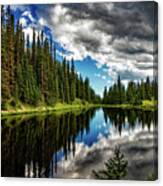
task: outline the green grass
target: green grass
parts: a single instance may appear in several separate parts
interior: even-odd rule
[[[43,104],[36,107],[25,104],[23,104],[18,101],[17,100],[16,105],[12,106],[12,105],[8,103],[6,106],[6,109],[1,111],[1,114],[4,115],[17,115],[22,114],[39,113],[44,112],[48,113],[53,112],[65,112],[75,110],[88,109],[92,107],[98,107],[113,108],[132,109],[154,110],[158,109],[157,108],[157,101],[155,100],[143,100],[142,105],[121,104],[116,104],[112,105],[106,104],[92,104],[85,101],[83,101],[79,99],[75,99],[71,104],[62,103],[58,103],[53,106],[51,106],[43,105]]]
[[[143,100],[142,106],[145,107],[153,107],[157,106],[157,101],[155,100]]]
[[[101,105],[104,107],[111,108],[115,108],[130,109],[135,109],[150,110],[156,110],[157,108],[157,101],[155,100],[143,100],[141,105],[137,105],[127,104],[128,103],[124,104],[110,104],[112,105],[107,104]]]
[[[14,127],[20,125],[22,121],[30,119],[37,116],[38,118],[43,119],[41,118],[45,118],[49,115],[53,115],[58,116],[60,117],[62,115],[63,115],[67,113],[71,113],[75,115],[76,116],[80,115],[81,113],[85,112],[90,108],[88,107],[81,107],[83,108],[78,108],[64,109],[60,110],[62,109],[47,111],[38,112],[38,111],[33,112],[31,111],[24,113],[20,112],[22,113],[3,114],[1,117],[1,120],[5,120],[5,126],[12,127],[14,124]]]
[[[75,99],[75,101],[70,104],[62,103],[58,103],[53,106],[41,105],[36,107],[29,105],[25,104],[21,104],[19,101],[19,107],[16,106],[14,107],[9,104],[7,104],[6,109],[1,111],[1,114],[4,115],[13,115],[26,114],[35,113],[48,112],[46,113],[53,112],[64,112],[74,110],[78,110],[86,108],[94,107],[97,105],[91,104],[85,101],[81,101],[80,99]]]

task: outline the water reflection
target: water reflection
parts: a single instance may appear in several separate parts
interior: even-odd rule
[[[108,119],[115,127],[119,132],[119,135],[121,135],[122,129],[128,124],[129,129],[133,129],[139,125],[139,128],[141,124],[142,129],[146,126],[147,126],[149,130],[149,132],[151,127],[152,123],[155,127],[157,123],[157,112],[155,111],[150,111],[134,110],[126,109],[128,110],[115,108],[109,109],[104,108],[103,110],[104,114],[105,121],[107,124]]]
[[[81,114],[73,113],[69,113],[57,115],[40,116],[36,116],[28,118],[15,118],[11,117],[2,120],[2,176],[6,176],[8,177],[12,176],[25,177],[49,177],[49,164],[54,152],[56,152],[62,149],[66,160],[68,151],[72,151],[75,156],[75,141],[76,135],[80,132],[81,140],[84,132],[89,133],[89,122],[93,116],[96,110],[89,110],[91,111],[84,112],[84,110]],[[54,160],[57,161],[57,155]],[[54,168],[57,169],[57,167]]]
[[[56,114],[36,116],[26,117],[12,117],[2,118],[2,169],[2,176],[9,177],[71,177],[68,172],[63,173],[62,168],[66,166],[71,167],[71,172],[75,175],[79,172],[72,168],[73,166],[72,160],[78,157],[80,149],[83,152],[80,154],[78,163],[83,171],[86,167],[88,171],[88,165],[90,162],[90,170],[95,163],[92,159],[96,160],[100,151],[96,151],[94,154],[90,154],[88,160],[84,159],[84,155],[90,148],[94,148],[95,144],[99,143],[103,136],[106,140],[109,140],[117,135],[122,136],[123,131],[130,131],[131,133],[138,128],[141,129],[148,127],[148,133],[157,123],[156,112],[152,111],[127,110],[117,109],[108,109],[104,108],[95,110],[97,109],[84,110],[76,113],[72,112],[61,114]],[[108,141],[100,144],[102,148]],[[73,177],[82,177],[80,174]],[[83,177],[85,177],[84,173]]]

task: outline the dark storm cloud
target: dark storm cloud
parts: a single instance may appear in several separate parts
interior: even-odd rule
[[[131,71],[126,69],[126,70],[119,71],[118,73],[120,76],[122,80],[135,80],[143,78],[142,74],[138,72]]]
[[[131,55],[138,54],[149,54],[153,55],[154,51],[153,52],[153,48],[149,47],[150,42],[142,42],[144,43],[137,41],[139,40],[130,40],[123,39],[119,40],[115,40],[113,43],[113,48],[118,51],[123,53]]]
[[[138,64],[135,66],[141,70],[145,70],[157,68],[152,64],[146,65],[140,65]]]
[[[103,4],[99,3],[89,4],[70,4],[63,5],[69,9],[70,10],[66,13],[72,16],[74,20],[77,19],[86,19],[95,20],[94,29],[97,30],[95,29],[105,32],[106,34],[110,34],[117,37],[135,37],[143,39],[149,39],[149,40],[153,39],[153,11],[154,3],[150,2],[139,2],[135,3],[129,2],[130,3],[124,2],[126,3],[113,3],[113,9],[108,9],[107,6],[110,3]]]
[[[72,22],[81,19],[87,19],[91,20],[100,21],[95,24],[94,29],[98,29],[110,34],[116,35],[118,37],[124,37],[125,35],[133,37],[147,38],[151,38],[153,34],[153,29],[154,18],[153,13],[157,14],[158,13],[153,11],[154,3],[155,2],[129,2],[121,3],[117,2],[115,3],[86,3],[62,4],[62,6],[68,9],[67,13],[65,14],[71,15],[72,21]],[[40,5],[38,10],[40,15],[42,14],[48,18],[50,18],[49,11],[50,9],[54,8],[55,5],[44,5]],[[111,4],[113,4],[113,8],[112,9],[106,8]],[[110,28],[106,26],[111,24],[112,28],[113,29],[108,29]]]
[[[53,30],[54,37],[64,45],[69,46],[69,50],[73,52],[78,57],[90,56],[98,62],[97,66],[107,65],[111,72],[115,70],[114,64],[121,62],[122,66],[116,66],[116,70],[117,76],[120,72],[123,79],[138,79],[143,78],[143,72],[144,74],[144,79],[146,75],[151,75],[152,73],[145,73],[145,69],[152,71],[154,64],[153,53],[156,57],[154,58],[157,59],[157,49],[154,48],[153,41],[157,42],[157,37],[154,37],[154,34],[157,29],[157,16],[156,3],[152,2],[130,2],[98,3],[75,3],[61,4],[39,5],[37,8],[38,15],[46,20],[46,24]],[[130,70],[126,71],[126,65],[130,66]]]
[[[71,16],[71,19],[72,23],[78,20],[90,20],[94,21],[94,25],[93,30],[98,30],[107,34],[112,35],[113,38],[118,37],[127,37],[132,38],[136,37],[141,39],[152,40],[154,35],[153,27],[154,21],[154,13],[155,15],[158,13],[153,11],[154,6],[154,2],[129,2],[121,3],[117,2],[115,3],[82,3],[66,4],[62,4],[63,8],[64,6],[68,10],[65,14]],[[44,9],[43,14],[44,14],[49,17],[49,15],[47,11],[55,6],[48,5],[47,9],[42,6],[39,7],[40,11]],[[114,6],[109,9],[108,6],[111,4]]]
[[[79,33],[77,34],[75,39],[76,43],[79,43],[85,46],[85,48],[89,51],[98,52],[99,46],[100,48],[101,43],[99,39],[95,37],[90,34],[88,35],[84,33],[80,32],[82,33]]]
[[[126,47],[128,48],[118,48],[118,51],[129,54],[137,54],[146,53],[150,53],[150,54],[152,53],[142,48],[132,48]]]

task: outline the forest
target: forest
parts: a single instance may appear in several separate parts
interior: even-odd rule
[[[3,110],[7,109],[8,105],[15,107],[19,103],[27,104],[35,106],[42,104],[53,105],[58,102],[63,103],[73,103],[77,98],[85,102],[92,103],[96,103],[100,101],[100,97],[96,95],[94,90],[90,86],[89,78],[84,78],[80,75],[78,75],[75,69],[74,60],[68,61],[64,57],[62,62],[57,61],[56,56],[56,49],[51,40],[47,39],[43,30],[40,35],[33,27],[33,38],[31,43],[29,39],[29,34],[25,39],[22,26],[19,22],[15,23],[14,15],[13,15],[9,5],[6,10],[2,5],[1,13],[2,13],[1,19],[2,27],[1,37],[2,39],[2,52],[1,56],[2,64],[2,108]]]
[[[150,77],[146,77],[146,81],[142,81],[138,83],[131,81],[128,84],[127,88],[122,84],[120,76],[115,84],[108,89],[105,86],[103,94],[103,98],[96,94],[92,87],[90,85],[89,77],[84,78],[80,75],[77,74],[74,63],[74,60],[68,61],[64,56],[63,61],[58,61],[56,58],[56,48],[53,43],[52,39],[48,39],[43,31],[40,33],[33,27],[33,37],[31,43],[28,35],[25,37],[22,26],[18,21],[16,22],[9,5],[5,10],[2,5],[1,12],[1,21],[2,25],[1,38],[1,59],[2,63],[1,67],[2,83],[2,110],[8,110],[9,107],[20,107],[21,104],[27,104],[35,107],[37,106],[44,105],[55,106],[56,103],[61,103],[72,104],[75,102],[79,102],[83,104],[89,103],[96,104],[122,104],[141,105],[143,100],[157,100],[157,79],[150,81]]]
[[[148,76],[146,79],[146,81],[143,81],[136,83],[134,81],[130,81],[125,89],[125,86],[122,84],[120,76],[118,76],[118,79],[116,83],[107,90],[107,87],[104,88],[103,97],[103,104],[123,104],[138,105],[142,105],[142,102],[145,100],[151,101],[155,101],[158,99],[157,90],[158,85],[156,77],[152,82]]]

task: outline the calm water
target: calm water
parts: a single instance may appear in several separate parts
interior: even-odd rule
[[[128,161],[128,174],[126,179],[138,179],[145,180],[149,174],[157,172],[157,127],[156,112],[152,111],[146,111],[114,109],[106,109],[101,108],[97,109],[86,110],[61,114],[56,114],[33,116],[21,116],[2,118],[2,141],[1,145],[2,159],[1,170],[2,176],[9,177],[42,177],[75,178],[93,178],[92,170],[97,170],[103,168],[104,162],[112,156],[114,148],[118,145]]]

